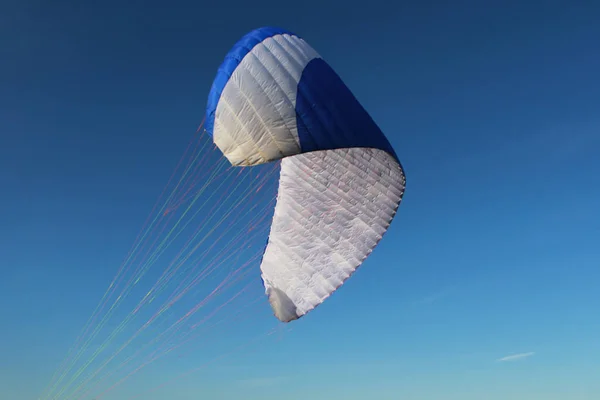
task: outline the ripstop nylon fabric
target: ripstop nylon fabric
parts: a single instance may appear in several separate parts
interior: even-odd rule
[[[289,31],[268,27],[255,30],[246,35],[230,50],[218,71],[210,93],[207,108],[207,130],[226,158],[235,166],[250,166],[281,160],[281,170],[277,200],[269,237],[261,263],[261,275],[274,313],[281,321],[288,322],[301,317],[319,305],[349,278],[379,243],[395,215],[404,193],[406,181],[404,171],[393,148],[383,133],[341,79],[307,42]]]

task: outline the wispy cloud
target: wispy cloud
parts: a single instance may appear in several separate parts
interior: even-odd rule
[[[525,353],[520,353],[507,356],[501,358],[496,360],[496,361],[501,362],[515,361],[533,356],[536,353],[532,352],[527,352]]]
[[[289,378],[286,377],[261,377],[257,378],[252,378],[239,380],[238,383],[245,386],[256,387],[267,387],[274,386],[280,384],[284,382]]]

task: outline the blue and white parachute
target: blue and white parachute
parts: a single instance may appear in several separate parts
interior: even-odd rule
[[[376,246],[388,228],[400,204],[405,188],[405,174],[397,155],[380,129],[335,72],[306,41],[295,34],[280,28],[264,27],[246,34],[229,52],[219,69],[210,92],[206,112],[206,129],[226,158],[235,166],[251,166],[281,160],[281,168],[277,201],[268,240],[261,263],[261,272],[266,292],[276,317],[285,323],[301,317],[319,305],[349,278]]]

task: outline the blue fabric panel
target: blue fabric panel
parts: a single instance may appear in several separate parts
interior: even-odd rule
[[[397,156],[391,145],[381,130],[332,68],[322,58],[311,60],[304,70],[298,86],[296,105],[297,122],[300,145],[303,152],[341,148],[364,147],[375,148],[389,152],[398,160]]]
[[[225,86],[233,73],[244,57],[258,44],[270,37],[280,34],[287,34],[297,36],[293,33],[285,29],[274,27],[264,27],[253,30],[240,39],[232,48],[225,57],[224,61],[219,68],[208,97],[205,126],[206,131],[212,136],[213,132],[215,113],[218,103]]]

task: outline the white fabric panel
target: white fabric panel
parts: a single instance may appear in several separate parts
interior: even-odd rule
[[[225,86],[216,109],[213,133],[214,141],[232,165],[250,166],[276,160],[286,156],[300,153],[300,148],[295,112],[297,87],[305,66],[313,59],[320,56],[303,39],[285,34],[273,36],[256,45],[243,59]]]
[[[305,153],[282,159],[278,196],[269,239],[261,265],[262,276],[268,297],[276,317],[285,322],[299,318],[320,304],[348,278],[372,251],[386,231],[397,210],[404,192],[405,178],[402,168],[390,154],[381,150],[362,148],[352,148]]]

